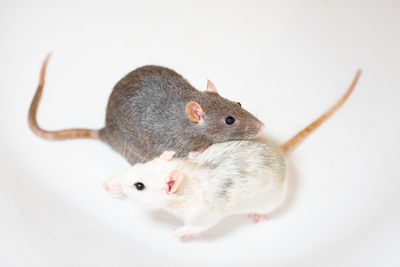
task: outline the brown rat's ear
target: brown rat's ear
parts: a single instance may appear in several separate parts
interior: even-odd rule
[[[173,194],[177,192],[183,180],[184,176],[183,172],[177,169],[175,169],[169,173],[165,181],[166,193],[169,194]]]
[[[199,122],[203,121],[205,114],[205,113],[201,105],[196,102],[189,102],[186,106],[186,112],[188,116],[191,120],[195,122]]]
[[[217,91],[216,87],[215,87],[214,83],[209,80],[207,80],[207,85],[206,92],[212,92],[216,93]]]
[[[176,153],[175,151],[165,151],[158,157],[161,159],[165,161],[171,161],[173,157]]]

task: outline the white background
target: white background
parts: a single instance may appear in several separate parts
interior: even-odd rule
[[[1,120],[0,159],[0,266],[211,266],[400,266],[400,179],[398,170],[400,97],[400,6],[399,1],[330,1],[168,1],[42,1],[0,0],[0,108]],[[198,239],[184,244],[171,236],[171,229],[180,225],[178,220],[161,212],[154,212],[110,198],[101,187],[101,182],[129,166],[123,158],[102,143],[90,140],[52,142],[35,137],[28,128],[26,118],[29,105],[37,84],[41,62],[49,51],[54,51],[49,65],[44,93],[38,114],[39,123],[46,129],[81,127],[101,128],[104,124],[105,110],[108,96],[116,82],[131,70],[146,64],[156,64],[170,67],[183,75],[198,89],[204,89],[207,77],[215,83],[221,95],[237,101],[266,123],[265,133],[281,144],[324,111],[344,93],[358,68],[362,68],[363,73],[356,89],[342,109],[288,156],[290,168],[290,195],[284,207],[268,221],[255,225],[244,215],[227,218]]]

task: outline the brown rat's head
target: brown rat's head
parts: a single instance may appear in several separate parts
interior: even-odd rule
[[[228,140],[243,139],[251,139],[256,137],[264,129],[264,124],[254,116],[242,108],[240,103],[231,101],[220,96],[216,91],[214,84],[210,81],[207,82],[207,90],[199,96],[198,102],[193,101],[186,104],[186,114],[196,125],[200,133],[206,135],[214,142],[219,142]]]

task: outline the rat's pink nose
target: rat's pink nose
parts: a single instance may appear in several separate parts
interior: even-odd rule
[[[265,126],[266,125],[262,122],[260,122],[257,132],[260,133],[262,132]]]
[[[110,192],[110,188],[107,183],[108,182],[104,182],[102,185],[104,189],[108,192]]]

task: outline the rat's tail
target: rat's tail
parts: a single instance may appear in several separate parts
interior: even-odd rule
[[[37,110],[44,86],[45,74],[48,61],[52,53],[49,53],[43,62],[40,74],[40,78],[39,83],[37,89],[30,106],[28,116],[28,122],[29,126],[34,133],[39,136],[46,139],[55,140],[60,140],[78,138],[88,138],[97,139],[99,138],[99,134],[98,130],[82,129],[70,129],[55,131],[48,131],[44,130],[38,125],[36,117]]]
[[[296,146],[327,119],[336,111],[341,107],[341,106],[347,99],[353,90],[355,86],[356,85],[361,73],[361,70],[358,70],[350,86],[344,95],[326,112],[313,122],[285,143],[280,146],[281,150],[285,153],[287,152]]]

